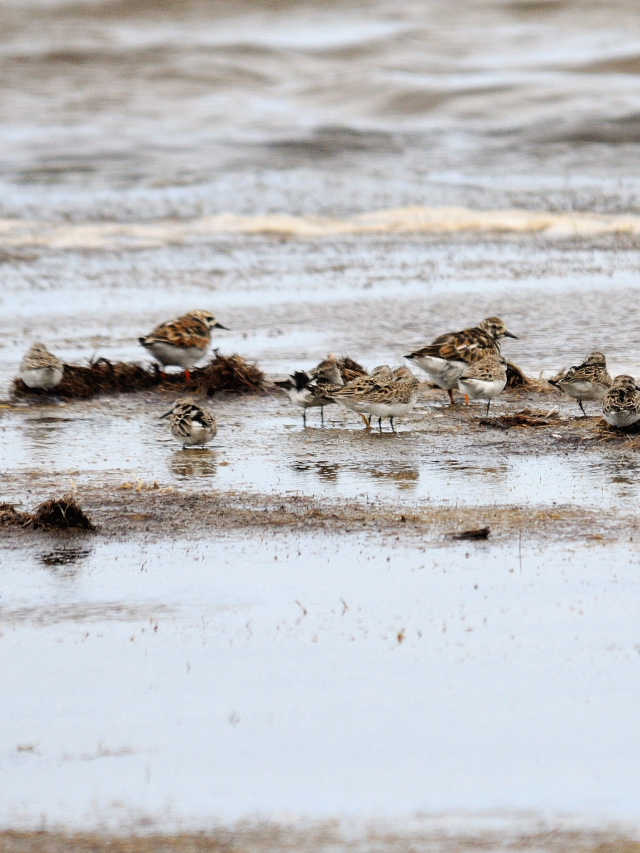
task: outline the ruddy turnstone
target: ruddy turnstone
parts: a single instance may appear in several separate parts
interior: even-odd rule
[[[372,416],[377,417],[380,431],[382,431],[382,417],[388,417],[393,431],[395,431],[393,422],[395,417],[408,414],[414,407],[418,397],[419,383],[408,368],[402,367],[393,371],[386,364],[374,369],[370,375],[359,378],[334,391],[332,396],[347,408],[360,414],[369,429]]]
[[[619,375],[614,378],[611,386],[603,398],[603,416],[608,423],[617,428],[626,428],[640,420],[640,390],[634,378],[628,375]]]
[[[339,364],[335,356],[331,355],[309,372],[301,371],[295,371],[287,380],[275,381],[275,385],[286,391],[292,403],[303,408],[303,423],[306,427],[306,409],[313,407],[321,407],[321,422],[324,423],[324,417],[323,412],[324,406],[332,404],[334,401],[331,397],[327,396],[327,392],[343,385],[343,380]]]
[[[568,370],[549,380],[550,384],[559,388],[569,396],[576,399],[582,412],[586,415],[583,405],[583,401],[598,401],[603,399],[612,384],[612,380],[607,370],[605,354],[595,351],[589,354],[582,364],[572,367]]]
[[[433,383],[447,391],[451,402],[454,402],[453,390],[458,387],[458,380],[468,365],[480,360],[487,354],[500,354],[500,338],[507,337],[517,339],[517,336],[508,331],[504,322],[500,318],[491,317],[484,320],[477,326],[453,333],[448,333],[438,337],[429,345],[404,357],[413,360],[426,372]]]
[[[172,434],[184,447],[203,446],[212,440],[217,432],[217,425],[215,417],[207,410],[198,406],[193,398],[189,397],[177,400],[169,411],[159,417],[163,418],[170,417],[170,426]]]
[[[62,360],[48,351],[44,344],[35,342],[24,356],[20,366],[20,377],[28,388],[50,391],[58,385],[62,379],[64,368]]]
[[[184,367],[186,380],[190,381],[190,369],[207,354],[211,343],[211,330],[215,328],[229,330],[215,319],[213,314],[204,310],[196,310],[171,321],[160,324],[149,335],[139,338],[139,343],[164,367],[171,365]]]
[[[507,381],[506,361],[501,355],[489,354],[479,361],[467,366],[459,380],[459,387],[468,399],[487,401],[486,413],[488,416],[491,401],[502,393]]]

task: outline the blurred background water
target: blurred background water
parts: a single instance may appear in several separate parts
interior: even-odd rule
[[[68,220],[99,219],[133,220],[193,216],[224,211],[348,214],[386,206],[454,204],[611,212],[640,210],[638,179],[634,176],[640,135],[640,8],[634,0],[354,0],[309,3],[280,0],[5,0],[0,9],[0,215]]]

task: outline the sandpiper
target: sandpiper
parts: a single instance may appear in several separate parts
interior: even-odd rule
[[[634,378],[628,375],[619,375],[613,379],[611,387],[606,393],[603,400],[603,415],[606,421],[614,427],[623,429],[632,425],[640,420],[640,390]]]
[[[568,370],[549,380],[550,384],[559,388],[569,396],[575,398],[583,414],[586,415],[583,405],[583,401],[598,401],[603,399],[612,384],[612,380],[607,370],[606,359],[603,353],[596,351],[590,353],[580,365],[572,367]]]
[[[395,417],[407,414],[414,408],[418,396],[419,382],[405,366],[392,371],[389,366],[383,365],[374,369],[370,375],[358,378],[332,393],[335,399],[349,409],[358,413],[363,419],[367,428],[370,428],[371,416],[378,417],[380,431],[383,417],[389,417],[392,430],[394,430],[393,421]]]
[[[203,446],[211,441],[217,433],[217,425],[216,420],[212,413],[198,405],[193,398],[189,397],[177,400],[169,411],[159,417],[163,418],[170,417],[170,426],[172,435],[181,443],[184,449],[188,447]]]
[[[333,399],[326,395],[329,391],[343,385],[343,380],[339,364],[335,356],[331,355],[321,362],[310,372],[296,371],[286,380],[276,381],[275,385],[284,390],[289,396],[291,402],[303,408],[303,425],[306,426],[306,409],[313,407],[320,407],[321,413],[321,422],[324,423],[323,407],[334,403]]]
[[[497,317],[491,317],[483,320],[478,326],[440,336],[431,344],[404,357],[413,360],[426,372],[433,383],[447,391],[451,402],[454,402],[453,392],[458,386],[458,381],[468,365],[478,361],[488,354],[500,355],[500,339],[506,337],[517,339],[517,336],[507,330],[504,321]]]
[[[487,401],[486,415],[489,414],[491,400],[499,396],[504,389],[507,381],[506,360],[501,356],[492,354],[485,356],[482,360],[467,366],[459,381],[459,387],[468,399]]]
[[[64,364],[61,359],[49,352],[44,344],[35,342],[24,356],[20,366],[20,377],[26,386],[32,389],[39,389],[50,391],[61,382],[64,370]]]

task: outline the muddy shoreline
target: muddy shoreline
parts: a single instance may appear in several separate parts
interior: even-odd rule
[[[640,844],[634,835],[618,830],[571,830],[551,822],[529,831],[481,831],[474,834],[442,830],[405,830],[373,825],[359,832],[333,821],[302,827],[272,823],[225,828],[200,833],[109,835],[97,833],[58,833],[54,831],[0,833],[0,853],[122,853],[261,853],[265,851],[272,853],[364,853],[373,849],[382,853],[487,853],[527,851],[538,853],[638,853]]]
[[[614,432],[597,416],[575,417],[572,402],[555,392],[506,391],[492,415],[484,418],[478,406],[443,406],[441,391],[423,391],[423,406],[399,425],[399,433],[362,430],[356,417],[334,407],[327,409],[327,426],[302,429],[296,423],[291,434],[282,438],[285,453],[295,452],[296,465],[334,477],[340,466],[357,465],[363,453],[379,460],[380,475],[399,485],[395,494],[351,498],[319,493],[312,484],[292,492],[273,483],[263,492],[253,484],[244,488],[216,486],[215,477],[202,479],[217,458],[211,451],[165,449],[179,479],[147,478],[141,466],[138,478],[88,471],[75,493],[96,525],[101,538],[142,540],[182,537],[196,540],[214,535],[325,531],[337,535],[366,532],[383,538],[444,545],[451,542],[449,535],[489,525],[492,541],[507,541],[521,535],[543,542],[566,541],[601,543],[633,540],[638,518],[634,507],[593,506],[547,501],[519,504],[492,494],[492,500],[470,506],[454,489],[446,504],[434,498],[415,498],[411,490],[418,473],[399,460],[396,469],[385,459],[405,454],[408,442],[417,459],[427,456],[435,458],[468,454],[485,464],[516,458],[530,459],[534,467],[541,459],[561,457],[588,465],[605,453],[608,459],[635,459],[640,449],[639,434]],[[219,411],[242,412],[247,423],[276,415],[289,421],[297,414],[279,391],[241,399],[224,394],[214,403]],[[23,475],[7,471],[4,482],[5,492],[21,496],[21,509],[27,509],[25,491],[56,498],[69,485],[68,477],[31,469]],[[166,392],[149,395],[131,395],[127,402],[130,411],[143,407],[147,418],[166,408]],[[7,543],[40,535],[36,532],[5,525],[0,536]],[[41,407],[37,404],[8,410],[27,425]],[[247,454],[247,467],[255,450],[240,443],[235,450],[220,448],[233,467],[235,453]],[[521,413],[536,426],[509,426]],[[296,448],[310,446],[307,463]],[[93,404],[62,406],[80,412]],[[118,397],[102,401],[106,407],[118,406]],[[322,462],[314,462],[316,452],[322,454]],[[285,449],[297,434],[296,442],[290,450]]]

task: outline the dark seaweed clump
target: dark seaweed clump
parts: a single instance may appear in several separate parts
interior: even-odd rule
[[[520,412],[482,419],[478,422],[484,426],[499,429],[508,429],[514,427],[543,427],[548,426],[554,422],[559,416],[557,412],[550,412],[546,413],[533,411],[529,409],[525,409]]]
[[[94,530],[95,528],[89,517],[85,514],[76,498],[72,495],[67,495],[60,498],[49,500],[39,505],[33,513],[17,511],[13,505],[5,503],[0,505],[0,526],[8,526],[12,525],[37,529],[71,529]]]
[[[458,533],[449,534],[449,538],[457,540],[484,540],[488,539],[491,532],[489,526],[481,528],[469,530]]]
[[[213,360],[205,367],[192,370],[189,383],[183,373],[163,375],[157,365],[148,367],[138,364],[115,362],[102,358],[87,366],[75,365],[65,365],[63,377],[59,385],[51,392],[28,388],[19,377],[14,380],[12,388],[12,397],[29,399],[40,398],[61,397],[67,399],[85,399],[101,395],[137,392],[152,389],[200,392],[211,396],[220,391],[239,393],[260,393],[264,391],[266,383],[264,375],[257,366],[248,362],[239,355],[224,356],[215,351]]]

